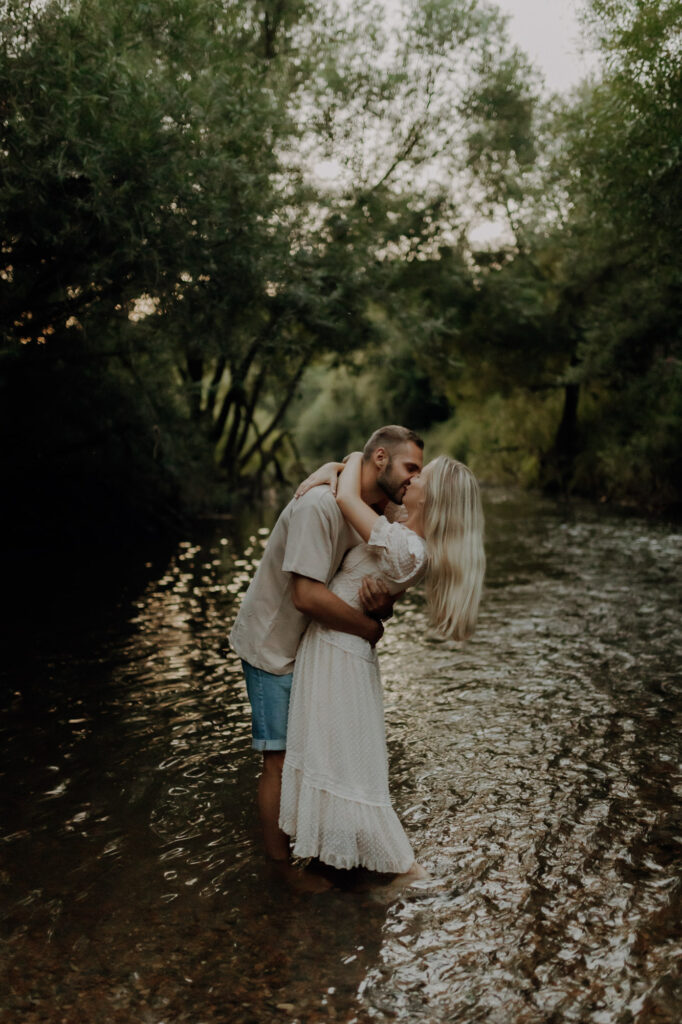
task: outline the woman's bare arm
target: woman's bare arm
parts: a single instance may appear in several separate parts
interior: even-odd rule
[[[379,516],[361,497],[361,473],[362,457],[361,453],[354,453],[348,457],[344,470],[339,479],[337,491],[337,502],[345,518],[355,529],[365,541],[369,539],[372,530]]]
[[[307,477],[298,487],[295,493],[295,497],[298,498],[314,487],[324,484],[328,484],[333,494],[336,494],[338,477],[344,467],[344,463],[340,462],[328,462],[321,466]]]

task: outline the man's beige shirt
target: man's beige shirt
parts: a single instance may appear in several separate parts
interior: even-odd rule
[[[277,675],[292,672],[298,644],[310,619],[295,608],[291,598],[292,572],[329,585],[347,550],[362,541],[360,537],[346,522],[328,486],[317,486],[298,499],[292,499],[281,514],[271,534],[256,573],[246,593],[229,638],[232,647],[239,657],[255,667]]]

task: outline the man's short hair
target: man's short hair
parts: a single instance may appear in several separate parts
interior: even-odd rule
[[[419,449],[423,450],[424,443],[421,437],[413,431],[399,425],[387,425],[376,430],[367,441],[363,450],[363,459],[368,460],[377,448],[384,447],[392,457],[396,449],[408,442],[414,443]]]

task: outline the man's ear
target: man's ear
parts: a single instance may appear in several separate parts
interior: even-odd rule
[[[385,448],[380,446],[375,449],[372,456],[375,466],[379,469],[383,469],[389,460],[388,454]]]

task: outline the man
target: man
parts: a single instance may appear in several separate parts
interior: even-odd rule
[[[380,607],[386,606],[379,594],[374,605],[366,609],[376,616],[361,613],[327,589],[347,550],[360,542],[360,537],[345,521],[329,487],[318,486],[288,503],[273,529],[259,567],[245,595],[230,636],[231,645],[242,661],[252,713],[253,748],[263,752],[263,768],[258,787],[258,803],[267,855],[275,861],[287,861],[289,856],[288,838],[278,827],[282,769],[285,755],[288,708],[296,649],[311,618],[332,629],[360,636],[375,645],[384,631],[379,616]],[[411,479],[422,470],[423,442],[415,433],[401,426],[385,426],[374,432],[364,447],[361,482],[363,500],[382,510],[390,500],[400,505]]]

